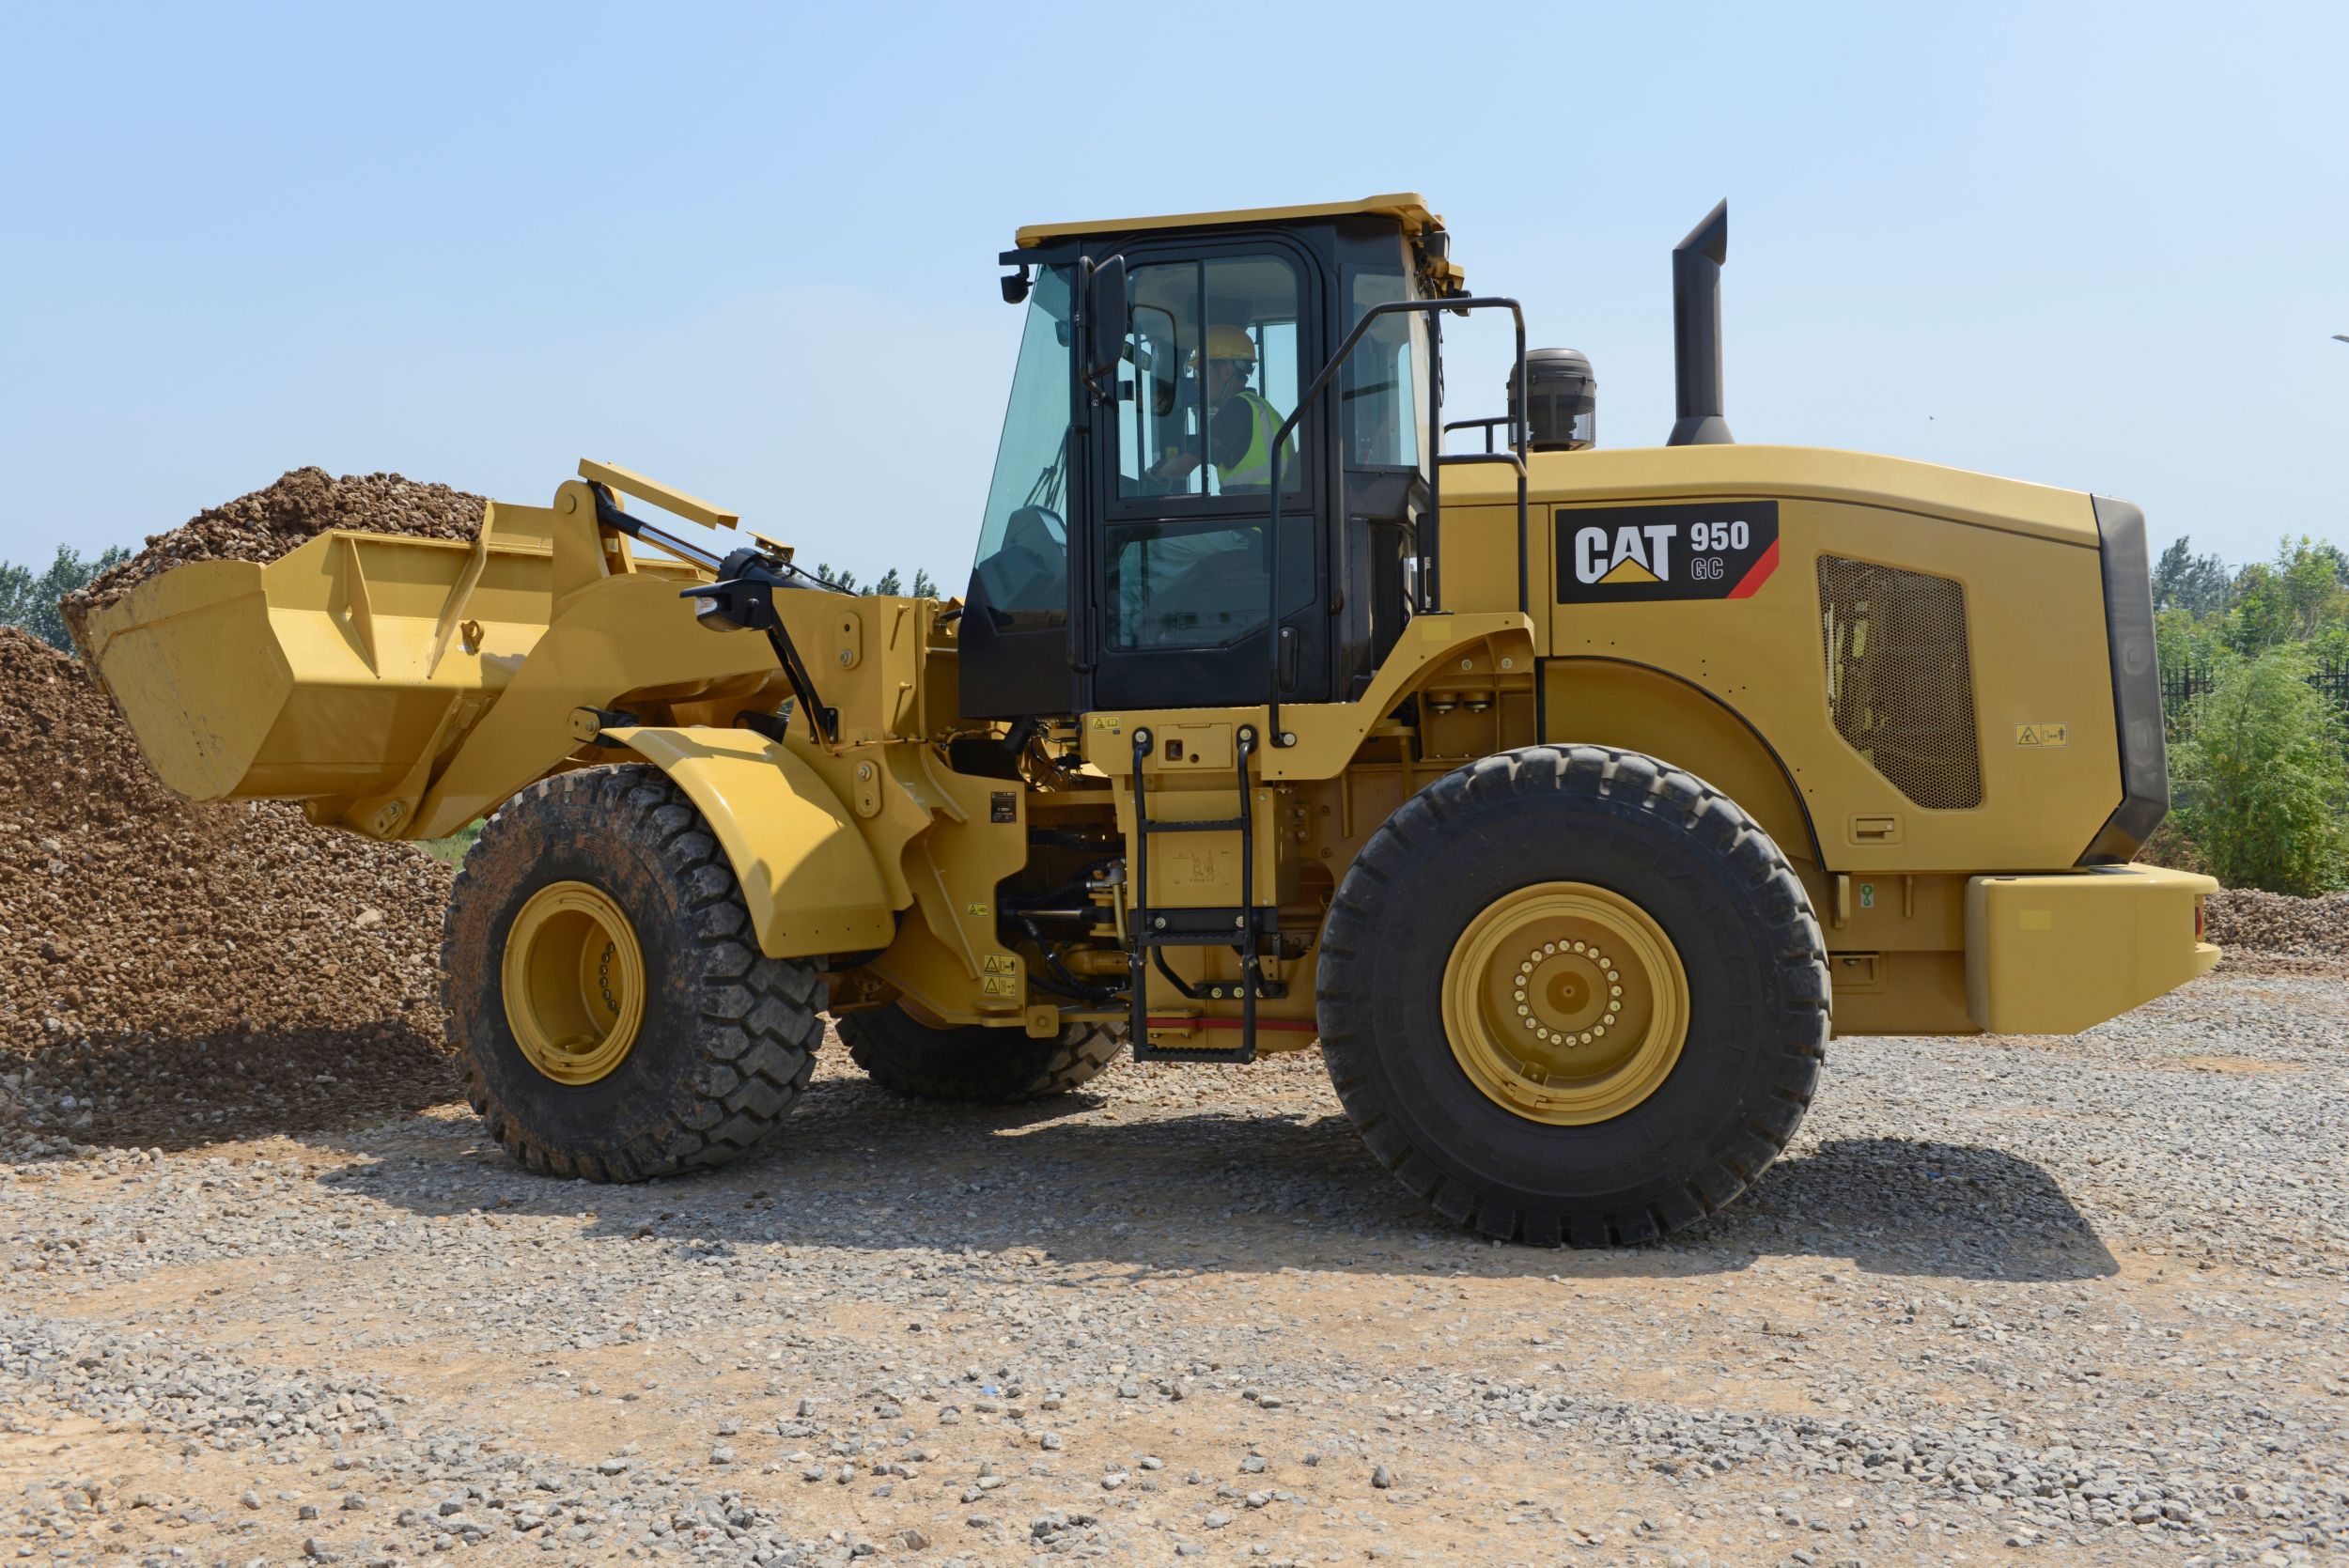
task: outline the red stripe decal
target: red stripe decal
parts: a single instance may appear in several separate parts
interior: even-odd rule
[[[1750,598],[1775,571],[1779,559],[1779,541],[1774,539],[1726,597],[1732,599]]]

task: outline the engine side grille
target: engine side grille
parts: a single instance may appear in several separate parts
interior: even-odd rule
[[[1923,808],[1951,810],[1978,807],[1983,798],[1974,691],[1970,666],[1964,586],[1952,579],[1824,554],[1817,559],[1825,662],[1830,713],[1838,732],[1910,800]]]

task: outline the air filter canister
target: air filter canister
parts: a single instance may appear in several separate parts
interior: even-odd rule
[[[1595,376],[1586,356],[1572,349],[1554,348],[1529,350],[1526,361],[1529,394],[1526,408],[1532,447],[1537,451],[1579,451],[1595,444]]]

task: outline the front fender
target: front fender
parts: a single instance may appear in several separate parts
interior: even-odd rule
[[[895,938],[895,919],[878,863],[851,815],[804,758],[747,730],[626,726],[603,729],[599,737],[624,745],[661,769],[685,791],[708,822],[736,874],[763,953],[771,957],[802,957],[884,948]]]

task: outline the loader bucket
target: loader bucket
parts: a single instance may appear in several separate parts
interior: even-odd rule
[[[243,561],[201,561],[166,571],[84,618],[74,634],[163,783],[190,800],[366,796],[396,790],[444,732],[452,707],[496,691],[546,629],[551,581],[546,542],[425,540],[367,533],[325,533],[265,567]]]
[[[322,534],[269,565],[216,561],[180,566],[136,586],[119,599],[77,617],[76,640],[165,785],[194,801],[260,798],[345,800],[403,792],[493,701],[550,625],[552,547],[541,509],[492,507],[476,543],[340,531]]]

